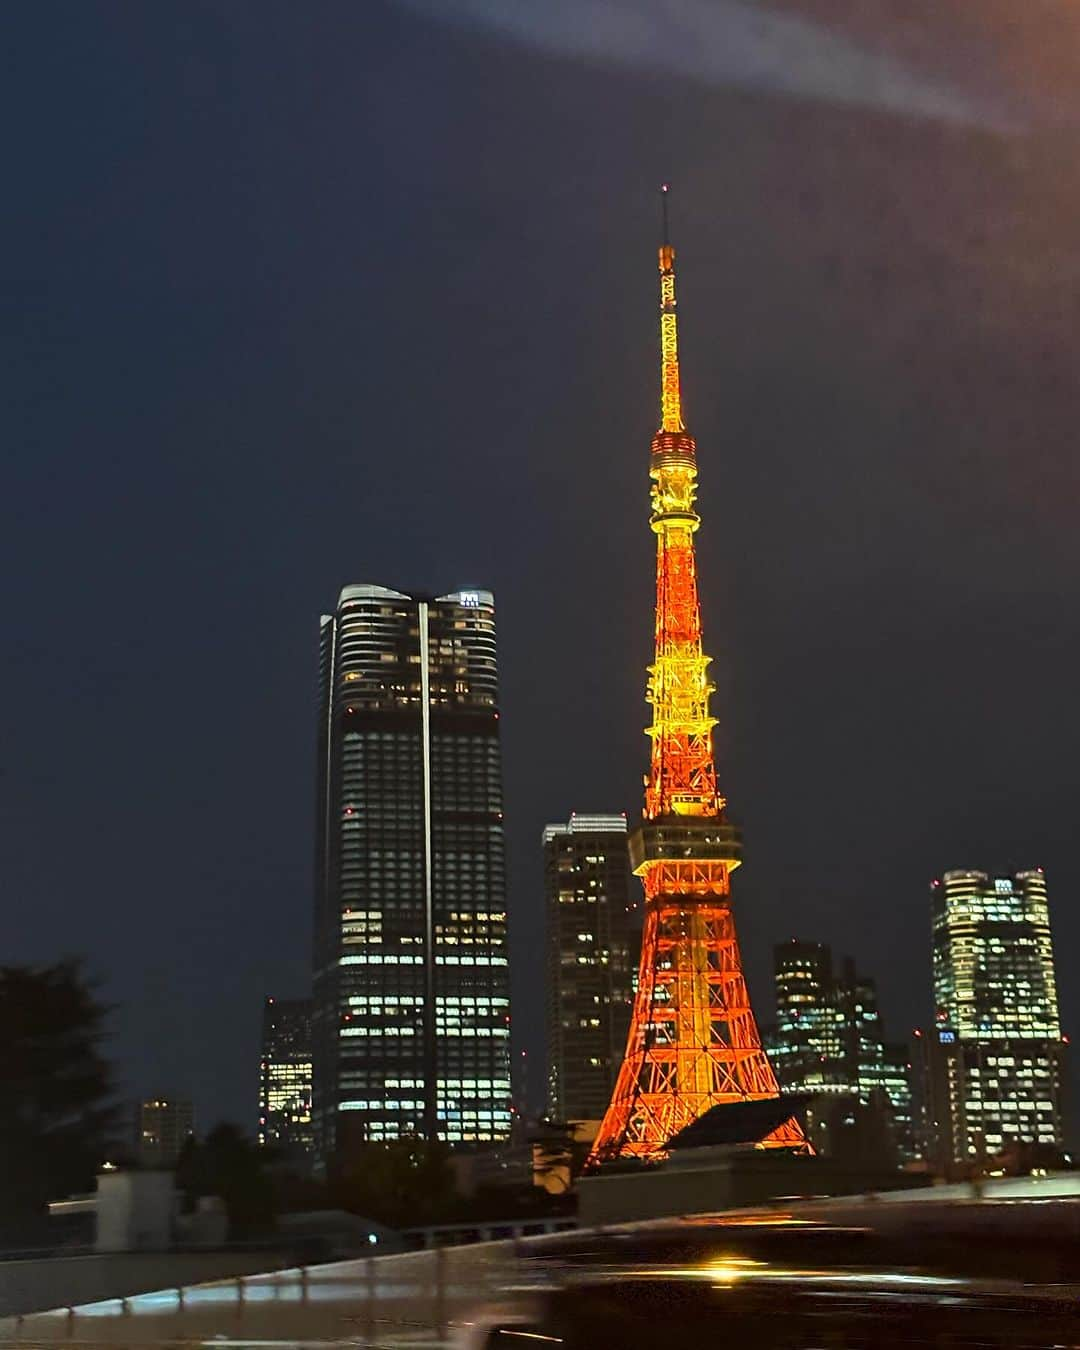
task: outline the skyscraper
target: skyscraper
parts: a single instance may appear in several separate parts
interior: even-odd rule
[[[859,1103],[881,1109],[886,1119],[886,1128],[899,1163],[910,1162],[919,1156],[914,1117],[911,1055],[907,1043],[886,1040],[884,1024],[879,1010],[876,981],[857,971],[851,958],[845,958],[838,978],[837,995],[844,1040],[843,1051],[844,1061],[854,1081]]]
[[[931,885],[933,926],[933,974],[935,1003],[945,1020],[964,1040],[988,1040],[1015,1037],[1060,1040],[1060,1027],[1045,875],[1041,869],[994,877],[975,871],[950,871]]]
[[[591,1167],[622,1157],[659,1158],[677,1133],[717,1106],[755,1104],[740,1113],[758,1146],[806,1150],[802,1127],[785,1108],[750,1005],[735,928],[730,879],[742,856],[740,832],[728,817],[714,762],[709,657],[704,653],[694,537],[701,522],[697,510],[697,447],[684,424],[677,336],[675,252],[667,237],[665,188],[665,230],[659,253],[661,386],[659,427],[650,445],[651,527],[656,539],[655,650],[646,696],[652,708],[650,768],[646,778],[643,823],[630,838],[631,863],[644,884],[645,908],[639,977],[625,1055],[590,1158]]]
[[[378,1141],[413,1133],[457,1143],[503,1140],[510,1129],[509,1014],[503,824],[494,603],[490,592],[473,590],[429,598],[371,585],[351,585],[342,590],[336,612],[321,620],[313,1024],[313,1122],[317,1162],[325,1166],[347,1133]]]
[[[766,1038],[770,1059],[784,1091],[813,1093],[820,1098],[846,1098],[882,1113],[882,1132],[898,1162],[908,1162],[917,1156],[913,1111],[910,1056],[904,1043],[885,1041],[874,980],[858,972],[852,960],[846,957],[836,973],[830,948],[824,944],[793,939],[774,947],[774,974],[777,1019]],[[821,1131],[835,1130],[835,1120],[843,1120],[842,1113],[831,1113],[820,1100],[809,1115],[815,1145],[825,1152],[834,1151],[834,1143]]]
[[[606,1108],[625,1045],[633,993],[633,973],[637,958],[625,815],[589,815],[573,813],[568,823],[546,825],[543,835],[547,936],[548,1113],[557,1120],[599,1120]]]
[[[194,1135],[194,1109],[191,1100],[169,1096],[158,1096],[137,1101],[135,1108],[135,1143],[137,1160],[141,1167],[166,1169],[174,1167],[185,1145]]]
[[[850,1092],[851,1076],[843,1061],[845,1044],[843,1020],[833,972],[831,948],[824,944],[793,939],[774,947],[774,984],[776,1007],[776,1022],[766,1035],[769,1057],[781,1087],[786,1091]]]
[[[312,1145],[311,1110],[312,1078],[312,1003],[310,999],[286,1000],[267,998],[264,1005],[260,1064],[259,1143],[295,1154],[310,1153]]]
[[[921,1038],[924,1051],[927,1147],[932,1160],[941,1172],[955,1174],[1019,1146],[1063,1147],[1065,1135],[1063,1093],[1065,1042],[1061,1036],[1045,876],[1041,868],[1000,877],[973,870],[950,871],[932,883],[933,978],[936,1007],[935,1027]]]

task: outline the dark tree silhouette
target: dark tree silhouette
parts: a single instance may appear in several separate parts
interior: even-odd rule
[[[230,1240],[252,1239],[273,1227],[274,1219],[274,1186],[267,1171],[268,1155],[246,1136],[240,1126],[222,1121],[211,1130],[203,1141],[189,1140],[177,1162],[176,1183],[193,1204],[200,1196],[219,1196],[224,1202],[228,1216]]]
[[[110,1067],[101,1050],[109,1008],[98,999],[78,960],[66,960],[46,967],[0,966],[0,1219],[21,1221],[43,1212],[48,1201],[93,1188],[95,1175],[106,1158],[118,1122]]]
[[[392,1141],[370,1142],[355,1138],[347,1141],[338,1160],[338,1168],[330,1189],[337,1202],[350,1211],[393,1226],[411,1226],[442,1221],[456,1198],[454,1180],[449,1161],[451,1151],[443,1142],[430,1143],[416,1136],[405,1136]]]

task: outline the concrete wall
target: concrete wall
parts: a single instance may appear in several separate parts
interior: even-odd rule
[[[173,1242],[173,1226],[177,1203],[173,1171],[105,1171],[97,1177],[96,1210],[96,1250],[103,1253],[144,1251],[159,1252],[168,1248]]]
[[[0,1261],[0,1317],[73,1306],[157,1290],[281,1268],[289,1264],[292,1257],[272,1250],[247,1251],[155,1253],[116,1253],[6,1261]]]
[[[693,1149],[656,1166],[628,1172],[602,1172],[578,1180],[579,1224],[588,1227],[759,1205],[782,1197],[785,1201],[903,1189],[925,1185],[927,1178],[914,1178],[900,1171],[874,1172],[842,1166],[829,1159],[793,1157],[771,1150],[758,1150],[732,1154],[730,1150]]]

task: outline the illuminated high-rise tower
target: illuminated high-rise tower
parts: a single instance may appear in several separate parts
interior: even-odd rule
[[[481,589],[432,597],[411,595],[377,585],[349,585],[341,592],[336,612],[321,621],[315,921],[312,1035],[313,1065],[312,1118],[316,1167],[324,1169],[355,1140],[384,1141],[415,1134],[457,1145],[497,1143],[510,1134],[509,987],[494,597]]]
[[[993,878],[979,871],[948,871],[931,885],[933,908],[933,969],[935,1000],[945,1022],[966,1040],[988,1040],[1014,1037],[1058,1041],[1061,1035],[1045,875],[1041,868]]]
[[[823,1153],[841,1157],[862,1133],[864,1146],[866,1125],[880,1125],[876,1159],[883,1167],[891,1154],[900,1163],[916,1156],[912,1101],[910,1054],[907,1044],[885,1040],[875,981],[858,971],[850,956],[834,968],[831,948],[823,943],[793,939],[774,946],[775,1025],[764,1033],[770,1059],[783,1092],[809,1093],[816,1099],[808,1105],[807,1130]]]
[[[259,1144],[283,1151],[296,1163],[310,1154],[312,1142],[311,1118],[312,1064],[311,1034],[312,1004],[310,999],[278,999],[267,997],[263,1009],[259,1099]]]
[[[931,1164],[946,1177],[961,1177],[1011,1149],[1062,1149],[1065,1139],[1064,1085],[1067,1040],[1061,1033],[1045,874],[1040,868],[995,877],[975,870],[951,870],[932,883],[933,976],[936,1011],[934,1028],[920,1038],[924,1077],[926,1145]]]
[[[667,238],[665,186],[665,232],[660,250],[661,424],[651,443],[652,527],[658,541],[654,663],[650,666],[647,698],[652,707],[650,771],[645,781],[644,820],[630,839],[631,863],[645,886],[645,913],[639,981],[624,1060],[591,1157],[594,1164],[618,1157],[658,1158],[673,1135],[717,1105],[778,1098],[778,1083],[763,1050],[744,979],[732,912],[730,876],[742,859],[739,831],[727,818],[725,798],[718,791],[713,752],[708,657],[703,654],[694,542],[700,519],[695,510],[697,483],[696,445],[683,423],[677,339],[674,251]],[[807,1148],[800,1124],[788,1118],[758,1142],[767,1146]]]

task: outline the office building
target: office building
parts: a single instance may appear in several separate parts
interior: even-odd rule
[[[291,1155],[309,1154],[312,1146],[311,1107],[312,1081],[312,1003],[310,999],[286,1000],[268,997],[264,1003],[260,1062],[259,1143]]]
[[[843,1057],[855,1082],[859,1102],[882,1112],[883,1124],[900,1163],[911,1162],[919,1156],[919,1151],[913,1097],[913,1070],[911,1053],[907,1042],[887,1041],[879,1008],[875,980],[858,972],[851,958],[844,959],[838,983],[838,1000],[843,1028],[844,1044]]]
[[[818,1151],[835,1154],[843,1147],[837,1135],[857,1131],[863,1139],[859,1146],[866,1153],[865,1138],[876,1134],[875,1148],[904,1164],[917,1156],[910,1055],[905,1044],[886,1041],[874,981],[857,971],[850,957],[835,971],[831,949],[824,944],[793,939],[774,948],[776,1024],[767,1029],[765,1039],[771,1062],[783,1091],[812,1093],[818,1100],[809,1110],[808,1126]]]
[[[1061,1035],[1045,876],[1041,868],[1000,877],[973,870],[950,871],[932,883],[934,1025],[919,1038],[924,1081],[926,1150],[933,1166],[944,1175],[958,1176],[1019,1151],[1055,1152],[1065,1146],[1064,1039]]]
[[[994,877],[975,871],[950,871],[932,884],[933,944],[933,975],[935,1003],[945,1022],[964,1040],[993,1040],[1007,1038],[1060,1040],[1060,1027],[1045,875],[1041,869]]]
[[[794,939],[774,947],[775,1024],[763,1032],[769,1057],[781,1088],[786,1091],[834,1092],[843,1093],[851,1090],[850,1075],[843,1063],[844,1039],[841,1010],[838,1004],[831,949],[825,944]]]
[[[548,1115],[557,1120],[600,1120],[607,1106],[626,1044],[640,940],[629,862],[626,815],[592,815],[573,813],[568,823],[546,825],[542,835],[547,928]]]
[[[135,1108],[135,1151],[139,1166],[149,1169],[169,1169],[174,1167],[185,1145],[194,1135],[194,1110],[192,1101],[174,1097],[157,1096],[137,1101]]]
[[[457,1144],[503,1141],[510,1132],[509,990],[494,598],[486,591],[461,591],[431,599],[368,584],[344,588],[335,613],[321,620],[313,1024],[313,1128],[317,1166],[326,1166],[349,1139],[386,1140],[413,1133]]]

